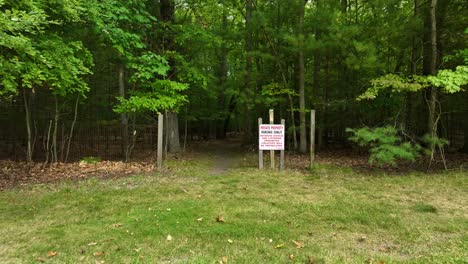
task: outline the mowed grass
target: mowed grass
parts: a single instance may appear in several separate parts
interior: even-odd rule
[[[433,174],[387,175],[382,172],[373,175],[357,173],[350,168],[337,168],[319,164],[312,172],[294,171],[277,172],[268,170],[261,172],[242,161],[229,170],[213,169],[215,161],[212,156],[205,154],[196,160],[169,162],[167,171],[152,175],[103,180],[93,179],[83,181],[44,185],[34,185],[0,192],[0,263],[224,263],[309,263],[309,257],[316,263],[468,263],[468,177],[466,171]],[[55,256],[47,256],[49,252],[56,252]],[[219,217],[226,222],[215,221]]]

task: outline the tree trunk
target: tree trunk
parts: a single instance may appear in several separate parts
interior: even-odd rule
[[[226,114],[226,93],[225,95],[226,88],[226,84],[228,72],[228,50],[226,44],[226,38],[225,34],[227,31],[227,16],[225,11],[225,7],[223,7],[222,35],[222,42],[219,57],[219,77],[218,75],[219,80],[220,92],[218,98],[218,104],[219,110]],[[216,131],[217,137],[221,138],[225,138],[227,132],[224,126],[225,122],[228,117],[224,116],[223,122],[218,121],[220,120],[215,120],[216,124]]]
[[[464,134],[464,145],[462,150],[463,152],[468,154],[468,107],[465,112],[465,117],[463,121],[462,119],[463,124]],[[468,99],[468,92],[467,94],[467,101]]]
[[[244,105],[244,116],[243,122],[244,130],[244,137],[243,142],[248,143],[251,141],[253,136],[252,131],[251,104],[252,96],[252,89],[251,85],[252,81],[251,74],[253,67],[253,58],[251,53],[253,49],[253,34],[252,21],[251,21],[253,9],[253,0],[246,0],[246,7],[245,25],[246,31],[245,42],[246,62],[244,80],[244,89],[243,93]]]
[[[420,45],[420,41],[417,34],[415,32],[412,37],[412,41],[411,60],[410,64],[411,74],[415,75],[418,73],[417,68],[419,56],[418,55],[418,46]],[[405,125],[405,129],[412,131],[413,129],[413,103],[414,97],[412,92],[408,92],[406,95],[406,106]],[[414,12],[413,16],[416,20],[419,16],[419,0],[414,0]]]
[[[71,143],[73,135],[74,129],[76,123],[78,111],[78,108],[80,95],[79,93],[75,102],[74,113],[74,118],[71,125],[70,132],[66,149],[66,153],[64,162],[67,162],[68,160]]]
[[[173,112],[168,112],[167,115],[168,138],[168,152],[173,153],[180,152],[181,150],[179,135],[179,131],[178,118],[177,113]]]
[[[27,101],[26,89],[23,89],[23,94],[25,113],[25,121],[27,133],[27,143],[26,156],[26,160],[28,163],[32,163],[32,139],[31,126],[31,122],[28,99]]]
[[[305,101],[305,73],[304,50],[304,44],[303,25],[304,21],[305,5],[308,1],[300,0],[299,9],[298,32],[299,43],[298,52],[298,75],[299,97],[299,106],[300,110],[299,114],[300,128],[300,132],[299,153],[307,153],[307,143],[306,124]]]
[[[58,100],[56,95],[54,95],[55,106],[54,121],[54,128],[52,136],[52,144],[51,148],[52,152],[52,163],[56,163],[58,162],[57,149],[57,133],[58,129],[59,113]]]
[[[437,18],[436,16],[437,0],[431,0],[430,9],[430,20],[431,32],[430,36],[431,46],[430,75],[437,75],[437,63],[438,59],[437,42]],[[429,115],[428,120],[428,132],[431,137],[437,137],[439,114],[437,113],[438,93],[436,87],[430,87],[428,93],[429,93],[428,104]],[[431,144],[431,160],[435,159],[434,158],[435,147],[434,144]]]
[[[120,117],[120,122],[121,132],[122,142],[121,140],[122,146],[122,152],[126,162],[127,162],[128,158],[128,141],[129,137],[128,132],[128,118],[127,114],[121,112]],[[119,96],[123,98],[125,98],[126,97],[125,80],[124,81],[125,75],[125,69],[123,64],[122,63],[119,65],[118,74],[118,78]]]

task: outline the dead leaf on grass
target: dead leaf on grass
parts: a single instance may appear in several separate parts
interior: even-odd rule
[[[116,224],[112,224],[113,229],[114,228],[117,228],[123,226],[123,224],[121,223],[114,223]]]
[[[283,248],[285,245],[286,244],[278,244],[274,247],[277,249]]]
[[[173,239],[174,238],[170,235],[167,235],[166,240],[167,241],[172,241]]]
[[[295,255],[291,254],[288,256],[290,260],[294,260],[294,256]]]
[[[232,244],[233,242],[233,240],[229,239],[228,238],[228,243]]]
[[[51,258],[52,257],[56,256],[57,254],[58,253],[54,251],[50,251],[47,253],[47,257]]]
[[[366,240],[366,236],[362,236],[358,238],[358,242],[364,242]]]
[[[309,256],[308,259],[308,264],[314,264],[315,262],[312,256]]]
[[[93,255],[93,256],[98,257],[104,256],[105,254],[105,252],[101,251],[99,252],[95,252]]]
[[[88,243],[88,246],[93,246],[97,245],[97,242],[92,242]]]
[[[227,264],[228,262],[228,257],[227,256],[223,256],[219,262],[221,264]]]
[[[304,247],[304,243],[293,240],[292,241],[298,250],[299,249],[300,249]]]
[[[226,223],[225,219],[223,218],[225,217],[219,216],[216,218],[216,222],[222,223]]]
[[[48,260],[46,258],[42,257],[38,257],[36,260],[40,262],[45,262]]]
[[[198,222],[202,222],[203,220],[203,218],[198,218],[197,220]]]

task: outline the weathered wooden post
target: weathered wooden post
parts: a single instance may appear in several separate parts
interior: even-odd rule
[[[273,169],[275,168],[275,154],[274,150],[270,150],[270,168]],[[271,109],[269,111],[269,119],[270,125],[273,125],[274,123],[274,111],[275,110]]]
[[[315,156],[315,110],[311,110],[310,123],[310,168],[312,168],[314,163],[315,158],[314,154]]]
[[[263,160],[263,151],[260,147],[259,145],[259,165],[258,165],[260,170],[264,169],[263,168],[264,163]],[[260,127],[262,124],[262,118],[258,118],[259,131],[260,131]],[[259,136],[260,138],[260,135]]]
[[[284,170],[284,153],[285,151],[283,146],[283,149],[280,150],[280,170]],[[281,119],[281,126],[282,124],[284,128],[285,126],[285,119]],[[285,136],[284,133],[285,133],[283,130],[283,136]]]
[[[162,163],[163,145],[163,122],[164,124],[163,116],[160,112],[158,115],[158,128],[157,147],[157,167],[160,168],[162,167]]]

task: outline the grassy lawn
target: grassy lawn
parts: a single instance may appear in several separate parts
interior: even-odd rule
[[[44,185],[34,185],[0,192],[0,263],[9,263],[167,263],[290,263],[468,263],[468,179],[466,171],[437,174],[386,175],[382,172],[371,175],[356,172],[349,168],[337,168],[319,164],[313,172],[286,171],[282,173],[269,171],[260,172],[241,159],[229,170],[213,169],[215,159],[207,154],[195,160],[184,160],[168,164],[167,172],[152,175],[103,180],[93,179],[83,181]]]

